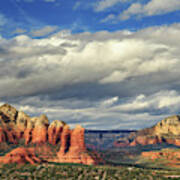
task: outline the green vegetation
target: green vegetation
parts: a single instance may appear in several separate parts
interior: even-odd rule
[[[58,179],[63,180],[146,180],[163,180],[167,179],[170,177],[175,177],[171,179],[178,179],[179,176],[180,178],[180,172],[176,171],[158,170],[145,169],[141,168],[129,167],[117,166],[119,167],[107,166],[89,166],[77,164],[66,164],[54,163],[50,163],[48,164],[44,164],[33,166],[35,165],[29,165],[27,164],[22,166],[14,164],[7,165],[3,165],[0,169],[0,179],[11,180],[27,180],[25,179],[32,180],[30,179],[35,180],[33,179],[40,180],[54,180]]]

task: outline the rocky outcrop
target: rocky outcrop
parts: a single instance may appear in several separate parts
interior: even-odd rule
[[[65,162],[69,163],[71,162],[76,163],[89,164],[87,165],[97,164],[99,160],[97,160],[97,156],[95,157],[90,156],[87,152],[85,145],[84,138],[84,133],[85,129],[80,126],[76,126],[76,127],[74,130],[70,131],[68,126],[65,126],[62,133],[61,143],[61,147],[59,152],[57,153],[58,159],[56,162]]]
[[[39,144],[46,143],[47,141],[47,129],[49,125],[48,118],[44,115],[39,116],[41,117],[34,117],[30,119],[27,123],[27,128],[25,130],[24,135],[25,143],[26,145],[30,143]]]
[[[0,107],[0,143],[8,142],[9,143],[18,144],[21,140],[21,145],[23,141],[25,146],[29,145],[36,144],[36,151],[38,148],[38,152],[40,152],[40,156],[42,155],[43,159],[48,160],[50,159],[57,162],[81,163],[86,164],[96,164],[100,161],[100,157],[96,154],[89,154],[86,148],[84,140],[84,130],[81,126],[77,126],[75,129],[71,130],[65,122],[56,120],[49,124],[48,118],[44,115],[37,117],[30,117],[23,112],[19,112],[13,107],[7,104]],[[35,161],[39,162],[36,158],[32,149],[24,148],[20,148],[14,150],[6,155],[5,157],[1,157],[1,161],[0,162],[7,163],[11,162],[24,163],[27,161],[33,164]],[[48,144],[55,145],[60,145],[60,149],[56,152],[58,156],[52,159],[52,155],[53,153],[48,152],[49,149]],[[51,156],[51,158],[46,157],[49,155]]]
[[[33,148],[23,148],[19,147],[21,148],[17,148],[6,154],[5,156],[1,157],[0,158],[0,163],[7,164],[13,163],[22,164],[28,163],[32,164],[44,162],[42,160],[36,157],[35,152]]]
[[[145,146],[146,145],[162,143],[162,141],[160,137],[156,136],[152,137],[144,136],[138,136],[130,143],[128,144],[131,146],[141,145]]]
[[[160,151],[156,151],[142,152],[141,155],[142,157],[152,160],[160,159],[173,160],[178,160],[179,162],[180,156],[180,151],[176,149],[163,149]]]
[[[171,116],[167,118],[166,118],[160,122],[158,123],[154,126],[154,131],[152,132],[156,135],[160,135],[159,136],[166,134],[171,135],[180,135],[180,116],[176,115],[172,116]]]
[[[154,144],[162,143],[173,144],[177,146],[180,146],[180,116],[176,115],[172,116],[171,116],[159,122],[155,125],[153,127],[144,129],[131,134],[130,135],[126,140],[126,142],[125,146],[147,145]],[[122,145],[117,142],[121,142],[121,139],[120,139],[113,144],[116,146],[120,146]]]
[[[159,157],[160,153],[158,152],[142,152],[141,155],[142,157],[147,158],[153,160],[157,159]]]
[[[21,138],[25,139],[25,144],[34,143],[34,144],[41,143],[46,143],[48,139],[48,134],[47,130],[49,126],[49,122],[47,117],[44,115],[39,116],[41,117],[35,117],[31,118],[26,114],[23,112],[19,112],[13,107],[7,104],[6,104],[0,107],[0,142],[5,142],[16,143],[16,145]]]
[[[33,122],[32,138],[32,143],[37,144],[39,144],[46,143],[48,139],[46,138],[48,138],[47,135],[47,131],[49,124],[48,118],[44,115],[39,116],[41,117],[35,117],[31,119],[32,124]]]
[[[6,140],[5,134],[3,129],[4,128],[0,127],[0,143],[7,141]]]
[[[18,113],[16,121],[16,134],[18,139],[23,138],[24,133],[27,127],[27,125],[31,118],[26,114],[23,112],[22,111],[18,112]]]
[[[85,143],[84,141],[84,137],[85,129],[83,128],[79,125],[77,125],[75,129],[73,129],[71,133],[70,146],[71,144],[70,149],[70,151],[75,152],[79,151],[83,152],[81,151],[86,151]]]
[[[61,134],[63,130],[63,127],[66,125],[65,122],[56,120],[52,122],[48,128],[48,140],[50,144],[55,145],[58,143],[61,138]]]
[[[18,111],[13,107],[8,104],[3,104],[5,105],[0,106],[0,113],[1,123],[6,124],[13,125],[17,122],[16,121],[18,115]]]
[[[65,125],[62,132],[61,137],[61,145],[60,150],[58,154],[59,155],[63,155],[67,152],[68,152],[70,145],[70,136],[71,130],[70,130],[68,125]]]

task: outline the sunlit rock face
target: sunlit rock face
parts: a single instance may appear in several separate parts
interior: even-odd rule
[[[0,143],[8,142],[9,143],[17,144],[23,141],[25,146],[35,144],[37,150],[39,146],[39,151],[45,150],[47,155],[53,154],[46,152],[50,150],[46,145],[50,144],[55,146],[60,143],[60,149],[58,150],[56,158],[50,160],[52,161],[61,162],[77,163],[90,164],[96,164],[101,161],[100,157],[97,158],[97,155],[89,154],[87,150],[85,145],[84,138],[85,129],[79,125],[74,129],[71,130],[65,122],[56,120],[50,124],[46,115],[42,115],[38,117],[30,117],[23,112],[19,112],[13,107],[7,104],[0,107]],[[40,162],[34,155],[34,151],[31,149],[25,148],[15,149],[11,152],[2,157],[1,158],[0,162],[5,163],[15,162],[19,163],[23,163],[28,162],[32,164],[36,162]],[[45,160],[49,159],[47,156]],[[29,158],[32,157],[32,159]]]
[[[47,138],[47,131],[49,124],[48,118],[44,115],[39,116],[41,117],[35,117],[30,120],[33,122],[32,138],[32,143],[37,144],[46,143],[48,139]]]
[[[75,129],[71,130],[70,130],[68,126],[65,126],[62,133],[61,140],[61,146],[60,150],[57,154],[58,158],[59,159],[55,161],[61,162],[65,162],[69,163],[69,162],[86,164],[90,165],[95,164],[97,164],[99,160],[98,159],[97,157],[92,157],[88,154],[85,146],[84,137],[85,129],[78,125]]]
[[[175,115],[167,118],[166,118],[157,124],[154,129],[154,134],[158,135],[169,134],[176,135],[180,135],[180,116]]]
[[[18,115],[18,111],[13,107],[8,104],[5,104],[1,106],[0,109],[0,115],[2,116],[1,119],[2,123],[5,124],[13,125],[16,124],[16,120]]]
[[[55,123],[56,124],[55,131],[53,128],[53,132],[48,135],[49,123],[48,118],[44,115],[39,116],[41,117],[30,117],[26,114],[23,112],[19,112],[13,107],[7,104],[6,104],[0,107],[0,142],[4,142],[7,141],[13,143],[18,143],[18,140],[22,138],[25,140],[26,145],[30,143],[39,144],[46,143],[48,140],[48,136],[50,140],[51,139],[54,139],[55,143],[51,142],[54,144],[57,143],[58,140],[60,140],[59,136],[60,136],[59,132],[60,127],[63,123],[60,121],[53,122],[51,126],[49,127],[54,127]]]
[[[18,138],[22,138],[25,131],[27,127],[27,125],[31,118],[26,114],[25,113],[20,111],[19,113],[18,111],[18,115],[16,121],[16,125],[17,129],[16,127],[17,136]]]
[[[0,131],[0,143],[7,141],[6,140],[5,134],[3,128],[1,126]]]
[[[143,129],[134,133],[130,134],[130,135],[126,140],[125,146],[129,146],[146,145],[162,143],[173,144],[177,146],[180,146],[180,116],[176,115],[172,116],[171,116],[157,123],[157,124],[150,128]],[[119,145],[117,140],[117,142],[114,143],[116,147],[117,146]],[[120,138],[119,142],[121,142],[121,140]]]
[[[68,152],[70,145],[70,137],[71,131],[68,125],[65,125],[62,132],[61,137],[61,145],[60,150],[58,154],[61,155],[67,154],[65,153]]]
[[[65,125],[66,125],[65,122],[56,120],[52,122],[48,128],[48,140],[50,144],[55,145],[59,142],[61,138],[61,134]]]

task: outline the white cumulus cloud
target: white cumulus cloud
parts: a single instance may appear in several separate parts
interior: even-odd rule
[[[39,37],[47,35],[52,33],[56,31],[57,30],[57,26],[46,26],[40,29],[35,30],[31,32],[31,35],[35,37]]]
[[[62,31],[45,38],[38,39],[30,37],[26,35],[19,35],[10,39],[1,38],[0,45],[0,94],[1,102],[9,102],[31,114],[46,113],[51,120],[56,119],[66,120],[70,124],[83,123],[89,128],[97,127],[102,129],[106,127],[113,128],[117,126],[122,129],[131,127],[136,128],[140,127],[148,123],[152,124],[168,115],[178,113],[180,101],[180,71],[179,73],[180,65],[180,24],[172,24],[174,25],[147,28],[136,32],[126,31],[108,32],[104,31],[95,33],[88,32],[76,34],[72,34],[68,31]]]
[[[151,16],[164,14],[175,11],[180,10],[180,1],[176,0],[150,0],[147,4],[133,3],[129,8],[119,15],[120,19],[123,20],[129,19],[132,16],[142,17],[145,16]]]

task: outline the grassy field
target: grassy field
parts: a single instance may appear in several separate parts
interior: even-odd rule
[[[110,166],[88,166],[76,164],[66,164],[51,163],[47,164],[44,164],[35,166],[33,165],[28,165],[28,164],[20,166],[20,165],[13,164],[9,165],[3,165],[0,169],[0,179],[11,180],[26,180],[24,179],[31,180],[54,180],[58,179],[63,180],[160,180],[167,179],[171,177],[171,179],[180,179],[180,172],[179,172],[175,170],[161,170],[147,169],[132,167],[126,167],[120,166],[116,167]]]

